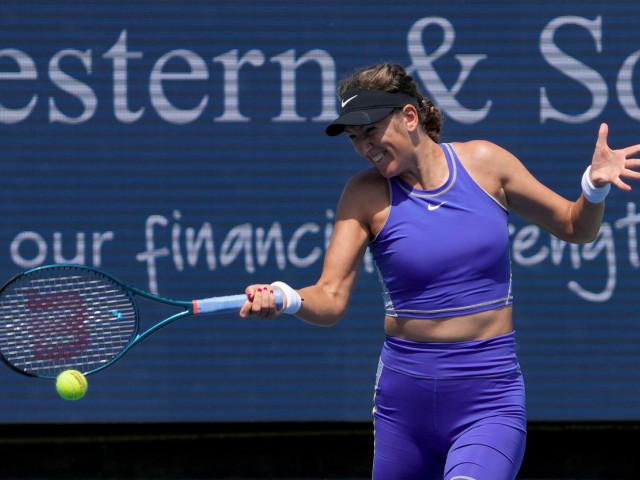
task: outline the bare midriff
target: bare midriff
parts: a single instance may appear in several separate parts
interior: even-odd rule
[[[467,315],[433,319],[397,317],[385,316],[385,331],[387,335],[411,341],[433,343],[456,342],[482,340],[507,334],[513,331],[512,316],[512,308],[511,305]]]

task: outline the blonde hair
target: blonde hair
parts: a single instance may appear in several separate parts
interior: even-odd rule
[[[345,91],[357,88],[375,90],[380,90],[392,93],[405,93],[417,99],[419,105],[418,112],[422,128],[431,139],[438,143],[443,119],[441,112],[430,99],[425,98],[420,92],[416,83],[401,65],[390,63],[383,63],[360,68],[351,75],[340,82],[338,93],[342,95]]]

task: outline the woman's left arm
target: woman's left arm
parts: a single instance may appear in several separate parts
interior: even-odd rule
[[[570,201],[557,194],[537,180],[515,156],[497,146],[490,144],[491,155],[496,162],[497,172],[508,207],[527,220],[543,228],[562,240],[573,243],[585,243],[594,241],[599,231],[604,211],[604,203],[600,189],[613,185],[625,191],[632,189],[623,179],[640,179],[640,173],[632,169],[640,167],[640,159],[630,157],[640,151],[640,144],[618,150],[611,150],[607,144],[608,126],[604,123],[600,127],[591,165],[583,181],[589,180],[592,188],[590,198],[595,201],[587,200],[584,191],[576,201]],[[576,178],[576,183],[580,186],[580,180]]]

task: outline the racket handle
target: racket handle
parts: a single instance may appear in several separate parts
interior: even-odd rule
[[[243,294],[235,295],[215,297],[193,301],[194,314],[221,313],[237,312],[247,300],[247,296]],[[276,303],[276,309],[280,311],[283,307],[283,300],[281,290],[275,290],[274,292]]]

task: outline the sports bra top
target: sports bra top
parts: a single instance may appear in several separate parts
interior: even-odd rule
[[[390,211],[382,229],[369,245],[382,286],[386,315],[393,317],[438,318],[477,313],[513,303],[508,228],[508,211],[474,181],[464,168],[450,144],[441,144],[446,157],[449,173],[447,181],[439,188],[432,190],[421,190],[412,188],[398,177],[388,179],[390,195]]]

